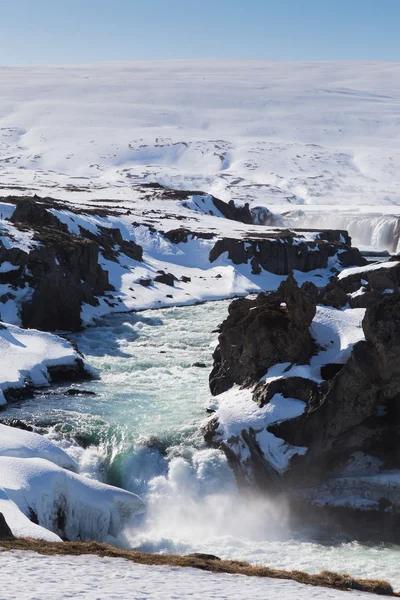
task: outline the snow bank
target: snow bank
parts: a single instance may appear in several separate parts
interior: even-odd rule
[[[0,322],[0,353],[1,357],[0,366],[0,404],[5,404],[4,390],[23,388],[27,383],[35,387],[48,386],[51,380],[48,368],[53,367],[72,366],[77,365],[77,361],[83,360],[68,341],[55,335],[35,330],[25,330],[18,327]]]
[[[134,494],[83,477],[61,468],[47,460],[39,458],[29,458],[21,459],[2,456],[0,462],[1,484],[9,499],[13,501],[25,515],[34,514],[41,526],[70,540],[89,540],[106,541],[108,536],[117,537],[126,523],[144,510],[143,502]],[[12,530],[13,523],[9,523]]]
[[[75,460],[55,444],[50,441],[39,434],[10,427],[0,424],[0,457],[29,458],[44,458],[63,468],[75,471],[78,471],[78,465]]]
[[[125,525],[144,510],[144,504],[137,495],[101,483],[72,472],[78,469],[78,463],[54,443],[36,434],[0,425],[0,511],[4,508],[5,517],[14,535],[36,537],[53,540],[59,538],[106,541],[108,536],[117,537]],[[38,525],[33,525],[29,519],[33,519]]]
[[[212,598],[216,600],[241,600],[246,597],[255,600],[290,600],[294,598],[301,600],[324,599],[328,600],[371,599],[371,594],[354,591],[348,592],[299,584],[293,581],[213,573],[196,569],[165,566],[151,566],[132,563],[123,559],[103,558],[96,556],[43,556],[29,552],[14,551],[2,554],[1,562],[2,570],[2,592],[4,597],[25,600],[31,599],[34,588],[36,597],[58,600],[65,600],[72,597],[77,599],[102,598],[109,600],[120,600],[129,596],[130,600],[155,600],[173,598],[196,600],[203,600]]]

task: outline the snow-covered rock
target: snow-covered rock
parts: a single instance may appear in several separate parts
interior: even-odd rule
[[[93,372],[89,366],[68,341],[55,335],[35,330],[26,330],[16,326],[0,322],[0,351],[1,355],[0,368],[0,404],[6,404],[5,395],[13,390],[22,390],[27,387],[44,387],[49,385],[53,378],[57,379],[65,370],[76,376],[88,376]]]

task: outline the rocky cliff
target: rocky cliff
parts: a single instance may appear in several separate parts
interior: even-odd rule
[[[222,324],[219,343],[214,355],[214,368],[210,378],[211,391],[218,395],[204,436],[209,444],[223,449],[243,485],[256,485],[269,493],[287,493],[296,507],[301,506],[303,518],[311,504],[321,510],[320,518],[351,520],[348,513],[357,512],[354,523],[366,523],[360,512],[371,511],[371,524],[379,528],[384,520],[389,538],[400,513],[400,299],[398,293],[398,263],[345,273],[318,296],[326,300],[333,289],[340,289],[350,301],[356,285],[368,287],[364,293],[368,295],[367,308],[319,308],[315,318],[317,292],[306,285],[299,289],[291,278],[274,295],[232,302],[227,320]],[[244,410],[242,422],[233,429],[229,422],[234,411]],[[242,385],[242,391],[236,387],[227,392],[233,384]]]

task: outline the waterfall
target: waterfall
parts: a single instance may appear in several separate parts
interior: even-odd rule
[[[315,229],[342,229],[347,230],[352,239],[353,245],[363,249],[386,250],[391,253],[396,253],[400,252],[400,217],[392,215],[345,214],[307,213],[297,210],[283,215],[280,225],[293,228],[297,227]]]

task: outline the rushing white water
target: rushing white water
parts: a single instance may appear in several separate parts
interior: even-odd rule
[[[398,572],[399,548],[392,546],[364,545],[342,539],[321,542],[308,531],[294,533],[289,530],[286,505],[272,503],[266,498],[244,496],[240,492],[223,453],[205,447],[201,433],[201,425],[209,398],[208,380],[216,334],[211,332],[226,317],[228,302],[216,302],[197,306],[112,316],[74,337],[89,361],[100,370],[101,379],[75,387],[96,392],[97,396],[64,396],[61,389],[55,394],[42,396],[7,409],[9,416],[28,419],[57,441],[79,461],[82,472],[118,485],[141,494],[147,505],[147,513],[117,540],[118,545],[156,552],[205,552],[275,567],[315,572],[325,569],[348,572],[358,576],[387,578],[400,590],[400,576]],[[192,366],[195,362],[205,364],[206,368]]]
[[[286,215],[280,222],[283,226],[318,229],[325,228],[347,230],[352,239],[352,244],[360,249],[377,250],[386,250],[391,253],[396,253],[400,251],[400,217],[393,215],[385,215],[349,214],[344,211],[336,213],[322,213],[314,212],[306,213],[300,210],[296,210]]]

